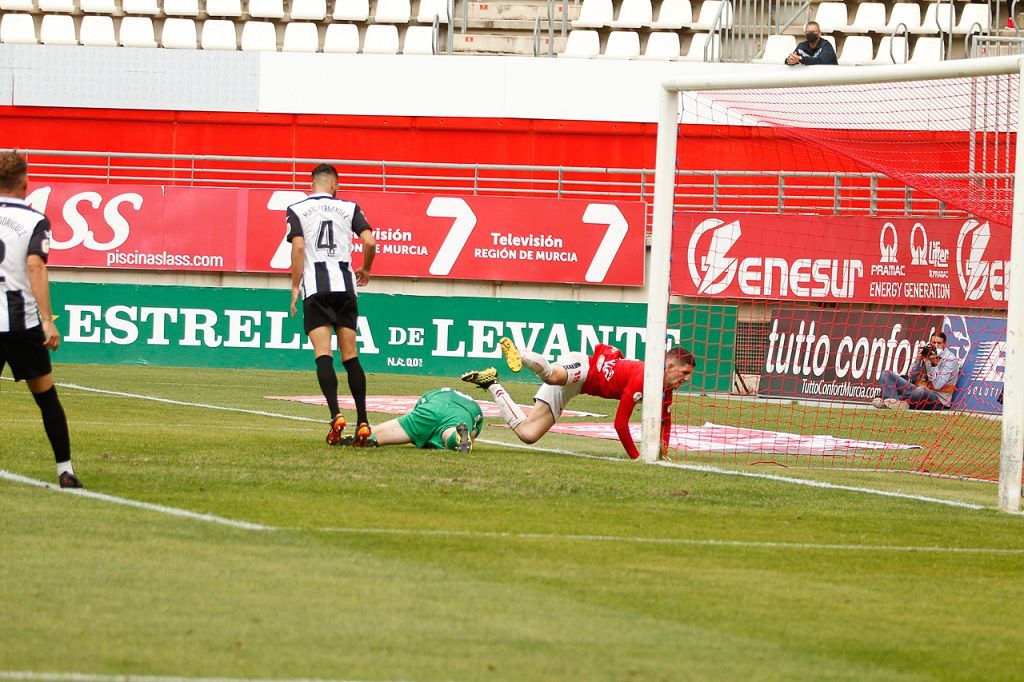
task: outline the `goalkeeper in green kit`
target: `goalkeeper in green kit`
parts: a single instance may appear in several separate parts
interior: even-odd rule
[[[483,427],[483,417],[479,405],[466,394],[454,389],[446,387],[431,391],[420,397],[412,411],[407,414],[374,427],[373,433],[363,445],[352,435],[342,437],[338,446],[373,447],[406,444],[410,443],[421,449],[444,449],[455,450],[462,454],[470,452],[474,441]]]

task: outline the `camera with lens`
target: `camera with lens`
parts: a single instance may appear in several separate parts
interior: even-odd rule
[[[938,354],[937,348],[932,344],[928,344],[921,347],[920,353],[921,359],[928,359]]]

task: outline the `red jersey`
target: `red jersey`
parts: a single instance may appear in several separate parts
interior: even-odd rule
[[[639,453],[632,439],[629,428],[629,421],[636,405],[643,401],[644,362],[625,359],[620,349],[599,343],[590,359],[590,364],[587,378],[581,390],[583,394],[619,400],[614,425],[621,442],[628,455],[633,459],[639,458]],[[671,425],[670,414],[673,395],[671,391],[666,391],[663,395],[661,440],[663,448],[667,447]]]

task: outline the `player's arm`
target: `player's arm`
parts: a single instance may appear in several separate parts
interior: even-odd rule
[[[352,227],[353,231],[358,234],[364,245],[362,266],[355,272],[356,276],[357,284],[361,286],[366,285],[370,279],[370,274],[376,251],[376,244],[371,227],[360,209],[357,205],[353,216]]]
[[[639,456],[639,452],[632,438],[629,426],[630,419],[633,413],[636,403],[634,402],[632,393],[627,392],[620,400],[615,418],[614,425],[617,434],[623,447],[630,458],[636,460]]]
[[[28,253],[26,263],[26,271],[32,293],[37,303],[38,311],[44,336],[44,346],[52,350],[59,348],[60,337],[53,321],[47,268],[46,263],[48,256],[50,232],[50,224],[48,219],[44,218],[37,225],[29,242]]]
[[[291,243],[291,295],[290,314],[294,317],[297,312],[297,304],[300,294],[305,255],[304,238],[301,222],[296,214],[289,208],[286,212],[288,231],[286,239]]]

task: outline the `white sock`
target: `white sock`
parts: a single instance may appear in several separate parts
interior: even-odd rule
[[[60,462],[56,464],[58,478],[62,474],[66,473],[74,475],[74,471],[70,460],[64,462]]]
[[[553,370],[551,363],[543,356],[533,351],[524,351],[522,355],[523,364],[543,380],[550,378]]]
[[[514,429],[526,419],[526,417],[522,410],[507,393],[500,383],[495,382],[486,389],[490,392],[502,415],[508,426]]]

